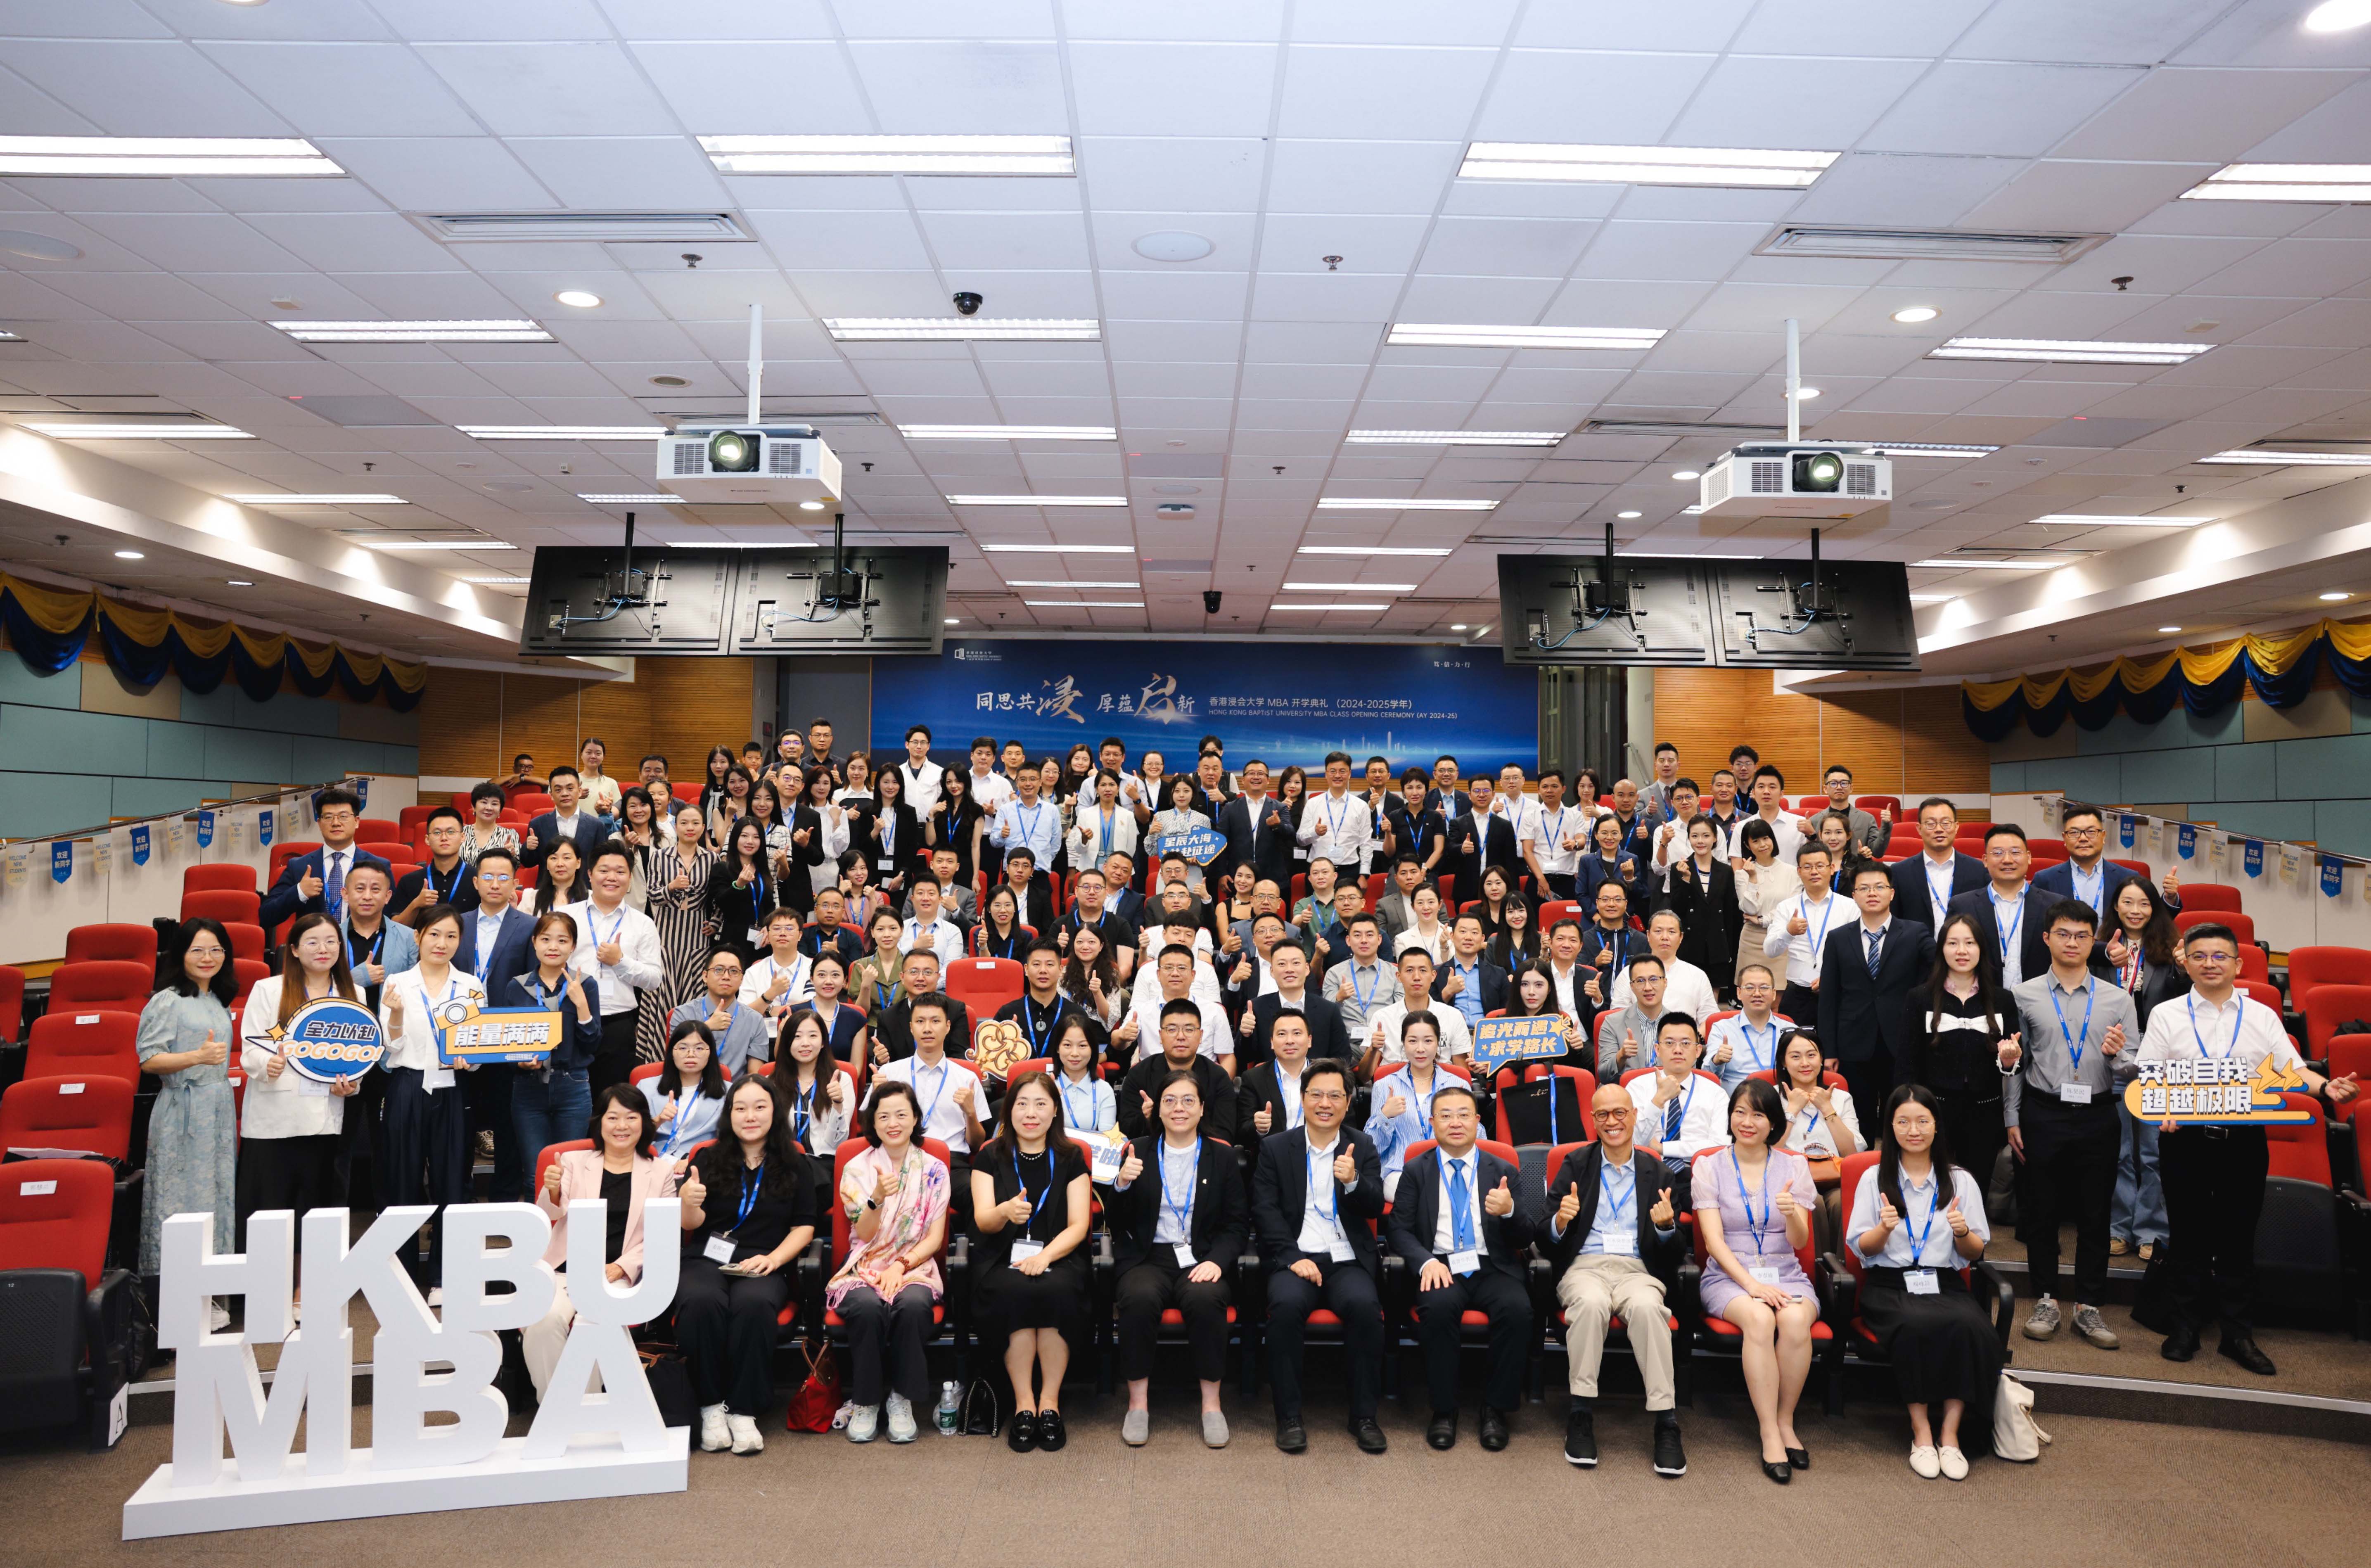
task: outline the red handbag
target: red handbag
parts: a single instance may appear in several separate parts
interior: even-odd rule
[[[832,1351],[827,1341],[796,1341],[796,1352],[807,1363],[807,1375],[789,1402],[785,1429],[795,1432],[827,1433],[832,1430],[834,1418],[841,1403],[839,1381]]]

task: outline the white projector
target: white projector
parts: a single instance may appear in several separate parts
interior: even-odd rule
[[[1702,473],[1700,515],[1710,517],[1775,517],[1812,518],[1846,518],[1891,503],[1891,464],[1875,447],[1856,444],[1760,443],[1742,446],[1722,456]]]
[[[658,440],[655,479],[660,488],[691,501],[711,504],[834,503],[841,497],[841,463],[812,427],[803,425],[687,424]]]

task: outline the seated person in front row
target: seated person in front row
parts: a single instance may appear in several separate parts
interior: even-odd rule
[[[575,1315],[568,1283],[568,1205],[572,1201],[599,1199],[606,1204],[605,1279],[601,1283],[638,1282],[644,1263],[644,1208],[650,1199],[668,1197],[677,1190],[673,1164],[653,1158],[654,1126],[639,1089],[626,1084],[604,1087],[593,1122],[598,1147],[561,1153],[547,1169],[535,1201],[553,1224],[543,1261],[561,1275],[553,1303],[541,1319],[522,1331],[522,1350],[538,1400],[545,1397]],[[670,1234],[656,1238],[661,1247],[680,1247],[680,1236]]]
[[[1434,1449],[1447,1449],[1456,1442],[1458,1367],[1463,1312],[1479,1309],[1489,1318],[1488,1370],[1478,1427],[1485,1450],[1500,1451],[1509,1440],[1509,1416],[1521,1405],[1527,1349],[1532,1331],[1532,1307],[1524,1282],[1525,1257],[1541,1218],[1517,1167],[1476,1145],[1479,1103],[1466,1084],[1449,1078],[1432,1098],[1431,1130],[1438,1145],[1408,1161],[1401,1173],[1388,1221],[1389,1242],[1416,1277],[1415,1313],[1425,1357],[1431,1413],[1427,1440]]]
[[[1665,1301],[1679,1259],[1680,1238],[1665,1167],[1636,1147],[1632,1136],[1637,1114],[1627,1091],[1616,1084],[1600,1085],[1590,1105],[1599,1140],[1569,1152],[1549,1186],[1547,1235],[1559,1302],[1567,1315],[1570,1401],[1564,1457],[1575,1467],[1594,1468],[1598,1458],[1592,1412],[1606,1335],[1613,1317],[1621,1317],[1646,1390],[1646,1409],[1654,1413],[1653,1468],[1658,1476],[1683,1476],[1687,1467],[1676,1412],[1671,1334]]]
[[[944,1288],[939,1262],[949,1221],[950,1177],[947,1167],[919,1145],[922,1116],[912,1085],[895,1080],[874,1086],[863,1116],[862,1134],[869,1147],[850,1161],[842,1172],[839,1199],[850,1222],[849,1255],[826,1289],[826,1306],[845,1319],[850,1335],[845,1362],[852,1409],[847,1430],[851,1443],[872,1443],[878,1434],[885,1403],[891,1442],[913,1442],[919,1429],[914,1411],[931,1398],[927,1353],[933,1312]]]
[[[1089,1309],[1088,1256],[1081,1249],[1090,1226],[1091,1184],[1087,1160],[1064,1129],[1059,1098],[1046,1074],[1031,1072],[1015,1080],[1006,1105],[1004,1124],[982,1150],[970,1176],[975,1232],[973,1307],[981,1342],[989,1349],[1001,1345],[1016,1408],[1006,1434],[1012,1451],[1059,1450],[1068,1438],[1058,1403],[1070,1341],[1083,1336]]]
[[[1694,1070],[1699,1050],[1694,1021],[1683,1013],[1664,1015],[1657,1028],[1657,1061],[1653,1073],[1638,1075],[1625,1086],[1637,1113],[1634,1134],[1642,1146],[1660,1155],[1670,1174],[1675,1207],[1683,1211],[1692,1209],[1691,1167],[1697,1152],[1727,1144],[1727,1114],[1719,1087]]]
[[[1393,1199],[1408,1150],[1417,1143],[1434,1139],[1432,1101],[1441,1089],[1466,1083],[1438,1065],[1440,1027],[1436,1013],[1419,1008],[1399,1021],[1403,1063],[1378,1077],[1371,1089],[1366,1132],[1377,1150],[1387,1201]]]
[[[1819,1316],[1819,1303],[1797,1253],[1811,1240],[1814,1188],[1807,1162],[1779,1146],[1787,1126],[1783,1102],[1771,1084],[1748,1079],[1729,1096],[1729,1148],[1704,1159],[1694,1185],[1695,1206],[1707,1260],[1699,1285],[1704,1311],[1740,1329],[1744,1375],[1760,1429],[1762,1466],[1767,1477],[1783,1485],[1810,1460],[1793,1422],[1812,1357],[1811,1329]]]
[[[1128,1148],[1107,1204],[1117,1276],[1116,1294],[1121,1375],[1127,1380],[1128,1405],[1121,1428],[1124,1443],[1140,1446],[1150,1439],[1148,1396],[1161,1314],[1174,1307],[1185,1319],[1191,1359],[1200,1386],[1202,1434],[1207,1446],[1225,1447],[1230,1434],[1219,1402],[1235,1276],[1245,1237],[1248,1207],[1237,1157],[1223,1140],[1204,1135],[1201,1087],[1192,1072],[1172,1072],[1161,1084],[1156,1108],[1162,1131],[1139,1138]]]
[[[1301,1416],[1301,1365],[1307,1317],[1322,1307],[1340,1318],[1348,1364],[1349,1428],[1362,1452],[1382,1454],[1388,1444],[1377,1419],[1383,1338],[1377,1253],[1371,1225],[1385,1207],[1379,1165],[1370,1141],[1342,1125],[1353,1094],[1350,1074],[1343,1063],[1326,1058],[1311,1063],[1302,1077],[1302,1126],[1270,1134],[1262,1144],[1252,1191],[1253,1220],[1267,1277],[1269,1371],[1273,1386],[1278,1449],[1299,1455],[1309,1446]]]
[[[1200,1005],[1189,1000],[1174,998],[1162,1004],[1158,1018],[1158,1050],[1141,1055],[1116,1089],[1118,1128],[1125,1138],[1135,1139],[1157,1131],[1156,1102],[1158,1088],[1171,1072],[1190,1071],[1201,1086],[1206,1118],[1215,1126],[1232,1125],[1235,1116],[1235,1089],[1230,1074],[1205,1050],[1204,1016]]]
[[[1441,1062],[1472,1057],[1472,1038],[1463,1016],[1453,1006],[1431,1003],[1437,964],[1429,950],[1414,947],[1397,957],[1395,970],[1399,994],[1391,1004],[1368,1009],[1365,1035],[1366,1053],[1360,1064],[1361,1077],[1370,1077],[1400,1062],[1400,1025],[1410,1010],[1430,1010],[1436,1018]]]

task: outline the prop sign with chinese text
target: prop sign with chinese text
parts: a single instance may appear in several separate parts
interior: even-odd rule
[[[480,1009],[474,1000],[463,998],[448,1003],[437,1017],[440,1064],[447,1067],[495,1063],[543,1064],[565,1039],[562,1013],[532,1009]]]
[[[1562,1015],[1550,1014],[1532,1017],[1482,1018],[1474,1028],[1473,1065],[1477,1074],[1486,1074],[1510,1063],[1563,1058],[1568,1049]]]
[[[2170,1121],[2181,1125],[2268,1125],[2309,1123],[2314,1118],[2311,1109],[2289,1106],[2283,1091],[2303,1091],[2306,1084],[2300,1072],[2281,1069],[2268,1055],[2251,1074],[2244,1060],[2229,1057],[2180,1058],[2140,1063],[2138,1077],[2125,1088],[2125,1106],[2136,1118],[2153,1122]]]

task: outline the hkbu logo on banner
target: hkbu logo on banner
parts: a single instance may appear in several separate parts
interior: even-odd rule
[[[2324,855],[2319,857],[2321,889],[2326,896],[2334,899],[2341,896],[2343,884],[2344,863],[2335,856]]]
[[[2263,872],[2265,845],[2261,842],[2251,840],[2245,842],[2242,857],[2243,866],[2247,875],[2252,879],[2261,877]]]
[[[136,865],[145,865],[150,858],[152,844],[152,831],[148,825],[138,825],[130,830],[130,851],[133,863]]]
[[[52,843],[52,874],[54,881],[62,885],[67,882],[72,876],[74,864],[74,841],[63,840]]]
[[[2119,818],[2121,842],[2122,847],[2129,850],[2134,846],[2138,827],[2138,818],[2131,814],[2124,814]]]
[[[197,843],[202,848],[210,847],[214,841],[216,823],[216,813],[211,810],[201,810],[197,816]]]
[[[2196,828],[2192,825],[2185,823],[2178,826],[2177,830],[2178,854],[2182,860],[2190,860],[2195,858],[2196,842]]]

